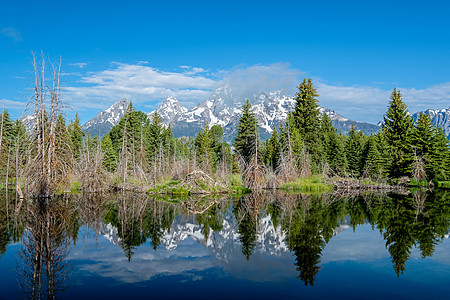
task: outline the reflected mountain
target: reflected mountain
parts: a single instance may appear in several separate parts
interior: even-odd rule
[[[298,277],[307,285],[312,285],[320,269],[322,252],[332,237],[350,227],[355,231],[358,226],[368,223],[380,230],[391,258],[396,275],[402,274],[413,247],[419,247],[423,258],[432,255],[435,245],[444,238],[449,226],[448,192],[440,191],[431,194],[417,191],[412,195],[404,195],[392,194],[388,195],[374,194],[355,195],[344,197],[332,195],[290,195],[271,193],[257,195],[251,194],[232,201],[197,200],[208,201],[208,208],[197,214],[186,208],[195,204],[161,202],[155,199],[143,201],[135,197],[131,200],[126,201],[129,211],[137,212],[127,223],[119,222],[119,207],[112,205],[103,220],[111,223],[104,223],[100,233],[117,245],[121,246],[130,261],[133,255],[130,251],[149,241],[153,249],[176,250],[183,241],[191,240],[207,248],[225,269],[229,265],[233,265],[243,257],[249,262],[255,254],[288,259],[293,254]],[[123,228],[132,228],[132,231],[124,231]],[[133,201],[138,207],[132,209]]]
[[[407,271],[407,262],[416,250],[422,258],[433,256],[436,248],[448,234],[450,220],[449,191],[439,190],[433,192],[417,190],[406,194],[367,193],[344,195],[297,195],[274,192],[247,195],[231,199],[155,199],[139,193],[103,194],[83,194],[66,196],[48,201],[25,201],[22,209],[16,210],[17,205],[14,199],[0,201],[0,255],[15,241],[20,241],[19,262],[17,268],[20,284],[26,294],[33,298],[45,297],[52,298],[67,287],[70,273],[69,261],[77,265],[77,270],[128,283],[142,282],[163,276],[179,276],[196,280],[209,273],[257,282],[282,281],[297,277],[306,286],[313,286],[318,282],[325,265],[335,261],[357,261],[390,258],[395,274],[399,276]],[[364,233],[365,240],[351,240],[352,230]]]

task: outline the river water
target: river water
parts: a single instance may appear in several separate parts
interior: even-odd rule
[[[122,298],[241,299],[307,298],[316,299],[443,299],[449,297],[450,275],[450,240],[448,236],[450,220],[450,190],[432,192],[420,191],[398,194],[369,193],[345,195],[339,194],[319,195],[272,193],[249,194],[244,197],[157,199],[141,194],[63,195],[51,200],[39,201],[24,201],[17,210],[18,203],[14,197],[0,199],[0,299],[47,298],[73,299]]]

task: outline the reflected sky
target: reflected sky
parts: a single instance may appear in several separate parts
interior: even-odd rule
[[[409,198],[356,198],[330,201],[326,198],[306,196],[286,196],[288,203],[278,197],[236,199],[217,204],[201,214],[193,214],[185,210],[183,205],[165,203],[149,200],[141,214],[132,214],[134,202],[128,199],[127,206],[114,204],[117,199],[99,208],[99,219],[91,218],[87,225],[81,218],[77,224],[65,224],[67,231],[72,240],[67,260],[70,266],[66,290],[59,292],[58,297],[72,299],[82,297],[99,298],[150,297],[210,299],[248,298],[313,298],[360,299],[401,298],[410,299],[440,299],[447,294],[446,288],[450,282],[450,240],[448,236],[448,199],[446,194],[437,200],[431,199],[424,211],[417,211]],[[0,279],[4,288],[0,298],[24,298],[18,285],[17,265],[21,263],[20,255],[22,244],[10,242],[0,260]],[[27,225],[24,233],[33,234],[33,228]],[[403,240],[407,241],[406,248],[400,247]],[[55,245],[60,243],[56,236]],[[65,209],[66,214],[74,213]],[[137,204],[145,203],[140,199]]]

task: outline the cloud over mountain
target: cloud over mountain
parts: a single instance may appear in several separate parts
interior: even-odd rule
[[[209,98],[219,86],[231,86],[236,99],[252,99],[257,93],[281,90],[288,95],[295,95],[296,87],[303,77],[311,77],[300,70],[292,67],[287,63],[277,63],[266,65],[259,64],[250,66],[240,65],[227,70],[208,70],[201,67],[186,65],[180,66],[175,70],[168,71],[149,66],[147,61],[142,61],[135,64],[113,62],[108,69],[92,72],[85,72],[75,85],[65,88],[65,96],[75,111],[81,111],[89,109],[105,109],[113,104],[117,99],[126,98],[132,101],[138,109],[146,111],[153,110],[168,96],[176,97],[182,105],[189,108]],[[321,105],[337,111],[355,120],[377,123],[382,119],[388,105],[391,89],[368,85],[360,86],[345,86],[329,83],[320,78],[314,78],[314,83],[320,96],[319,100]],[[432,108],[446,108],[450,102],[450,82],[419,89],[398,87],[411,113]]]

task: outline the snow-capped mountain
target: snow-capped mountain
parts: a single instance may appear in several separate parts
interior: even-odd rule
[[[246,100],[241,97],[234,95],[231,87],[227,85],[216,90],[209,98],[190,109],[183,107],[176,98],[170,97],[163,101],[155,111],[162,117],[163,123],[171,125],[175,137],[184,136],[193,136],[202,129],[207,122],[209,126],[216,125],[223,127],[225,140],[231,142],[237,134],[237,127],[241,114],[241,108]],[[252,105],[254,111],[260,128],[260,135],[262,139],[269,137],[275,126],[278,127],[280,123],[286,120],[288,114],[295,106],[295,99],[286,95],[283,91],[278,90],[272,92],[255,94],[249,100]],[[380,127],[369,123],[353,121],[342,116],[333,111],[326,108],[321,108],[321,112],[329,115],[333,122],[334,126],[345,134],[350,130],[352,124],[354,124],[357,130],[360,130],[367,134],[373,133],[378,131]],[[154,111],[148,114],[150,117]]]
[[[94,118],[90,120],[81,127],[85,133],[89,132],[93,135],[103,136],[112,129],[112,127],[118,124],[120,120],[124,115],[129,105],[129,101],[125,98],[118,101],[106,110],[98,113]]]
[[[31,115],[25,114],[20,119],[23,123],[28,133],[32,131],[34,126],[36,122],[36,115],[34,114]]]
[[[430,117],[432,124],[437,127],[442,127],[444,134],[448,137],[446,138],[450,139],[450,107],[447,109],[439,109],[441,110],[433,109],[429,109],[423,112],[426,114]],[[415,122],[416,122],[418,118],[420,112],[413,114],[414,123]]]

